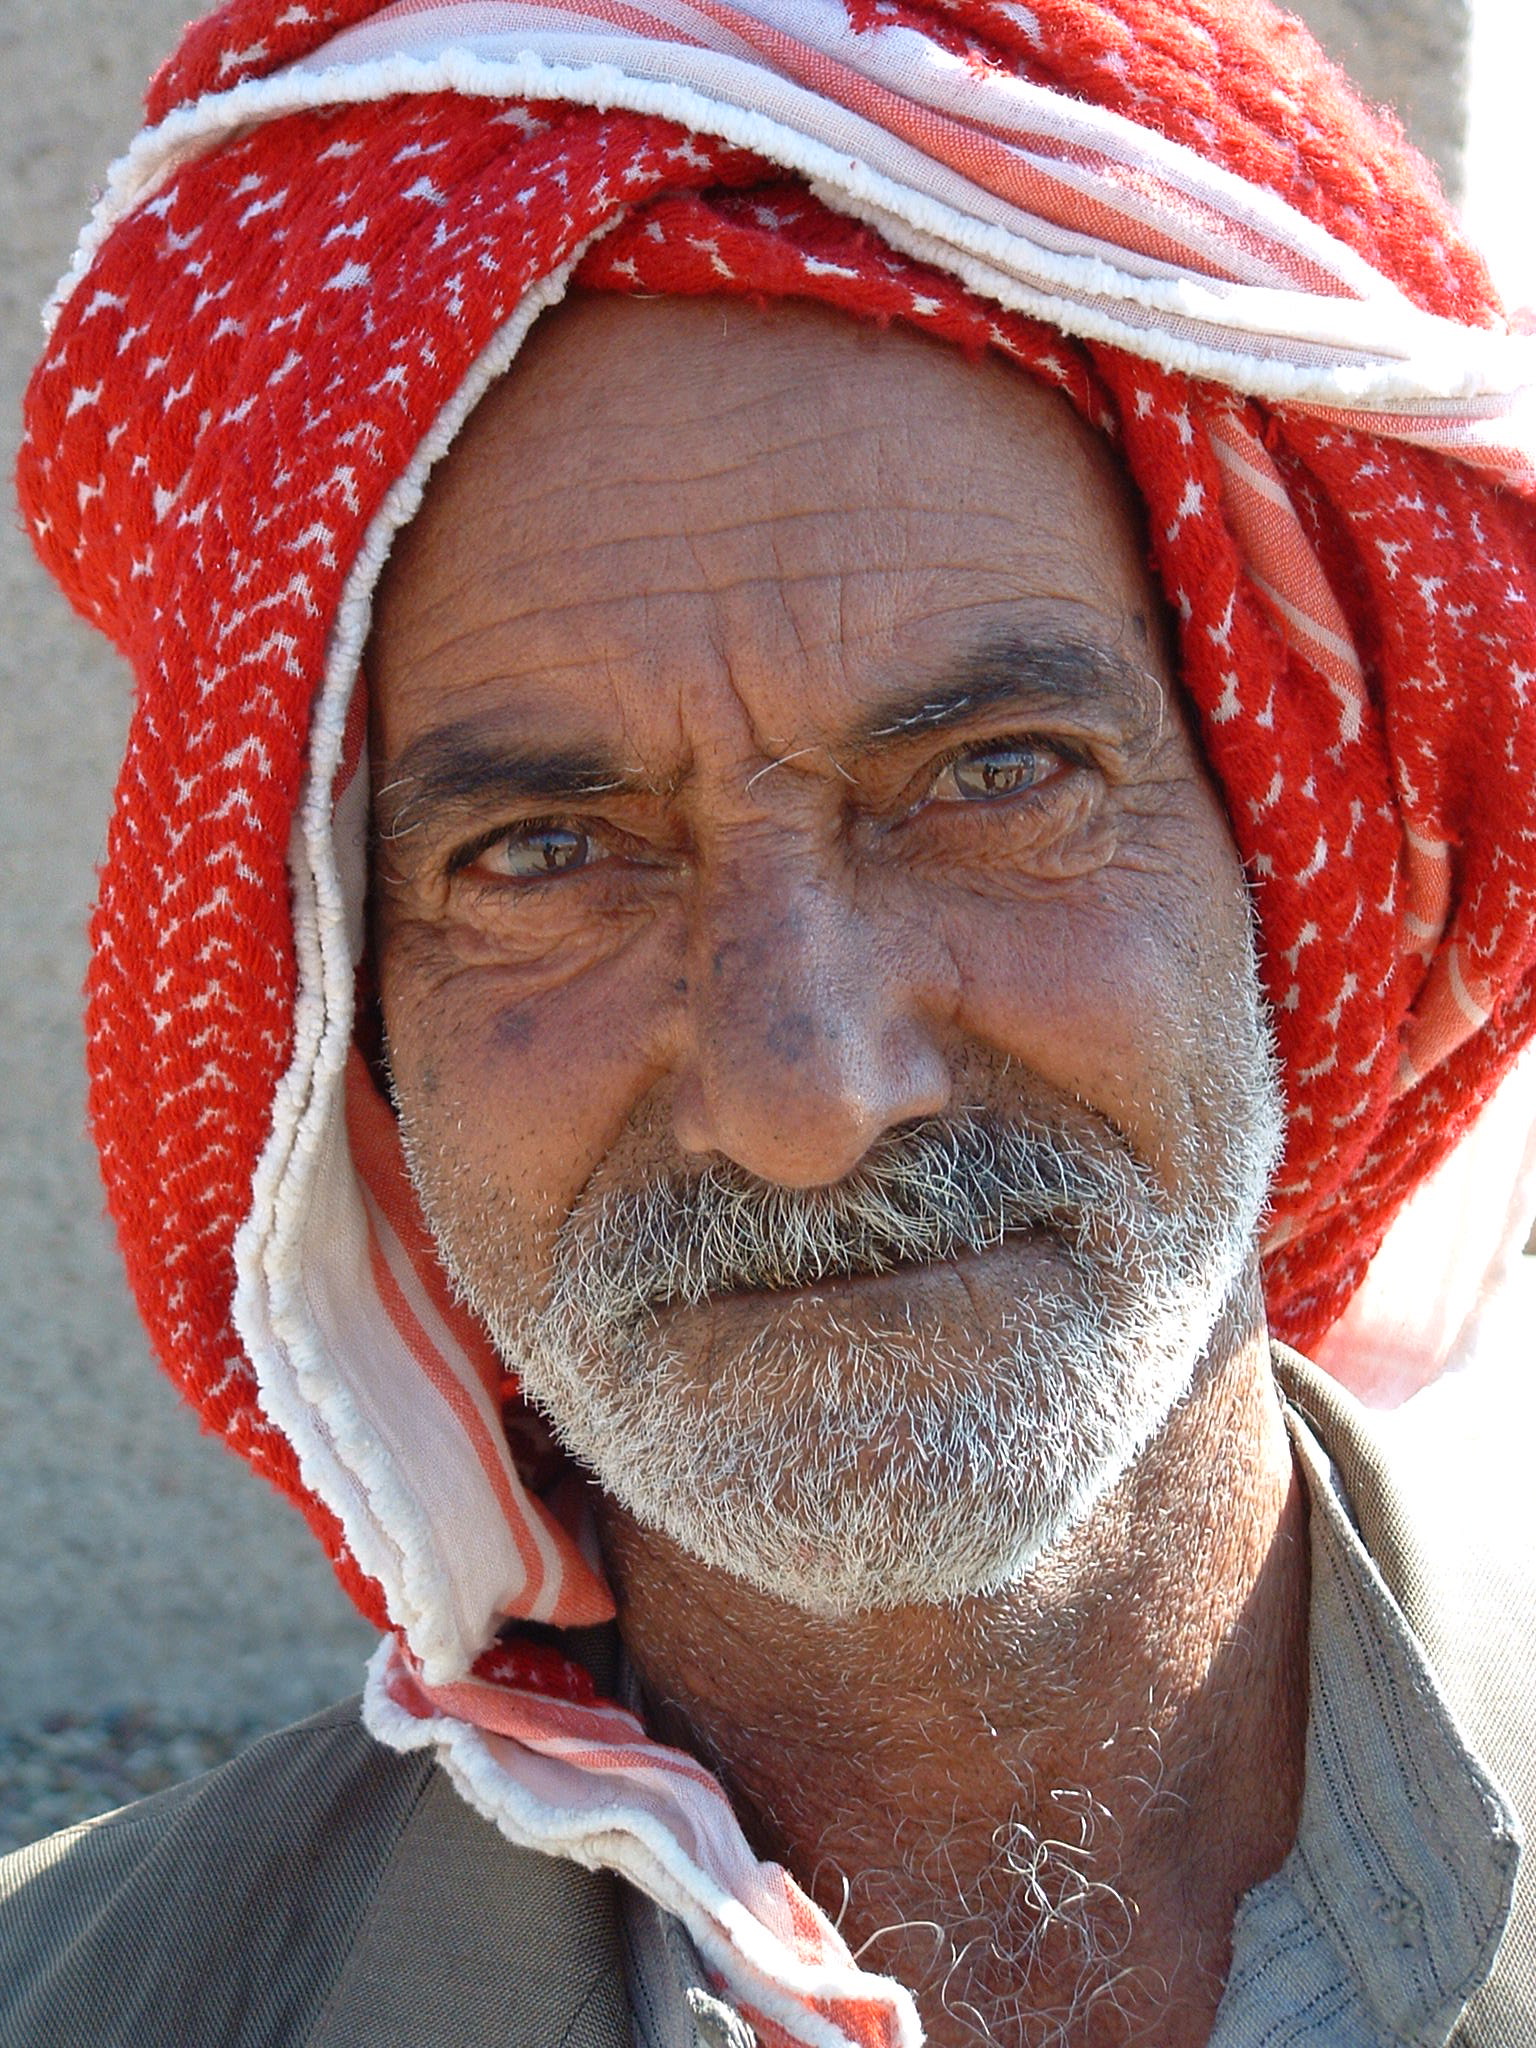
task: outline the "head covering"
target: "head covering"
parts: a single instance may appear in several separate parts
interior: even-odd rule
[[[1534,367],[1425,169],[1393,127],[1365,110],[1297,23],[1243,0],[467,0],[236,0],[193,28],[150,92],[150,125],[117,169],[52,311],[51,341],[30,389],[19,487],[35,545],[77,606],[129,655],[140,687],[93,931],[89,1034],[93,1122],[132,1282],[162,1359],[212,1425],[305,1509],[359,1605],[390,1633],[370,1677],[369,1725],[397,1747],[432,1743],[464,1793],[514,1839],[618,1870],[680,1915],[767,2042],[915,2041],[908,1994],[864,1972],[784,1873],[751,1857],[718,1786],[532,1641],[488,1647],[506,1616],[578,1626],[612,1611],[577,1515],[479,1330],[451,1299],[401,1166],[392,1117],[354,1040],[368,803],[357,675],[376,575],[430,468],[540,313],[568,288],[803,297],[1005,355],[1054,385],[1115,443],[1140,494],[1204,748],[1252,881],[1285,1071],[1290,1130],[1264,1262],[1273,1327],[1305,1345],[1339,1315],[1398,1207],[1452,1144],[1536,1026],[1536,655]]]

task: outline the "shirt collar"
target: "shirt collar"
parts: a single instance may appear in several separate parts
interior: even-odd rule
[[[1244,1898],[1234,1921],[1232,1962],[1209,2048],[1379,2048],[1385,2043],[1444,2048],[1460,2011],[1491,1969],[1513,1902],[1520,1834],[1510,1805],[1463,1737],[1416,1639],[1361,1539],[1332,1458],[1293,1402],[1286,1401],[1287,1422],[1310,1506],[1309,1708],[1303,1800],[1297,1839],[1279,1873]],[[626,1897],[623,1946],[638,2048],[748,2048],[754,2036],[734,2010],[709,1992],[701,1965],[679,1924],[637,1892]]]
[[[1416,1639],[1358,1534],[1331,1458],[1306,1420],[1289,1401],[1286,1416],[1310,1506],[1309,1710],[1303,1802],[1296,1844],[1278,1874],[1244,1899],[1236,1917],[1231,1970],[1210,2048],[1274,2041],[1276,2018],[1289,2016],[1285,2042],[1378,2048],[1382,2040],[1441,2048],[1468,1998],[1489,1973],[1511,1908],[1519,1853],[1518,1826],[1507,1801],[1462,1735]]]

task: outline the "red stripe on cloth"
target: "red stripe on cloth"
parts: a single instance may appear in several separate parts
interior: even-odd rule
[[[1066,229],[1180,267],[1208,268],[1208,258],[1175,235],[1153,229],[1129,211],[1090,196],[1032,163],[997,134],[944,115],[900,95],[807,43],[712,0],[691,0],[702,13],[758,50],[779,72],[899,137],[998,197]],[[1182,194],[1176,196],[1184,211],[1196,212],[1195,204]],[[591,0],[594,11],[606,16],[607,0]],[[1171,203],[1175,195],[1159,187],[1158,200]],[[1225,222],[1212,212],[1207,223],[1225,229]],[[1083,152],[1083,168],[1092,170],[1092,159]]]
[[[1237,412],[1214,408],[1206,425],[1223,475],[1226,514],[1284,638],[1321,674],[1339,704],[1341,743],[1352,746],[1359,740],[1368,703],[1360,660],[1341,607],[1306,535],[1277,468],[1257,434]]]
[[[370,1268],[376,1290],[396,1330],[428,1381],[450,1410],[469,1443],[495,1498],[525,1570],[525,1582],[518,1599],[519,1606],[533,1607],[543,1591],[548,1570],[546,1559],[528,1528],[523,1504],[515,1498],[505,1454],[499,1454],[471,1395],[429,1339],[406,1298],[384,1252],[375,1225],[375,1214],[368,1214]]]
[[[703,1767],[684,1754],[655,1742],[635,1723],[628,1737],[606,1735],[601,1726],[575,1730],[556,1725],[573,1715],[596,1714],[598,1709],[570,1707],[541,1695],[502,1693],[475,1698],[464,1684],[423,1689],[438,1711],[504,1738],[522,1743],[582,1771],[625,1778],[638,1802],[655,1803],[654,1791],[648,1802],[642,1780],[651,1776],[695,1798],[702,1794],[705,1804],[693,1818],[703,1820],[707,1812],[736,1826],[722,1788]],[[707,1854],[703,1833],[693,1832],[689,1850],[700,1859]]]
[[[679,43],[693,47],[713,47],[691,32],[678,20],[620,0],[550,0],[519,0],[512,7],[484,9],[488,16],[503,14],[512,26],[520,26],[522,17],[543,14],[576,27],[592,20],[623,29],[646,41]],[[382,9],[366,24],[369,30],[398,17],[430,16],[444,12],[439,0],[397,0],[397,4]],[[498,24],[488,19],[484,32],[492,31]]]
[[[365,678],[359,676],[349,701],[341,753],[333,783],[332,800],[333,813],[348,791],[365,755],[368,729],[368,692]]]
[[[404,1248],[417,1279],[491,1400],[498,1400],[504,1369],[481,1323],[456,1299],[409,1180],[393,1113],[356,1048],[350,1053],[346,1083],[346,1117],[351,1152],[369,1193]]]
[[[406,1349],[455,1418],[494,1494],[525,1571],[525,1585],[507,1612],[548,1619],[564,1626],[590,1626],[613,1618],[612,1595],[558,1520],[518,1481],[504,1439],[493,1433],[467,1385],[431,1337],[405,1295],[380,1236],[379,1224],[388,1230],[399,1255],[437,1310],[448,1284],[406,1175],[393,1117],[355,1048],[349,1059],[346,1111],[352,1156],[367,1203],[370,1267],[379,1299]],[[499,1361],[480,1327],[459,1304],[450,1302],[452,1314],[443,1320],[455,1345],[466,1325],[475,1349],[465,1349],[465,1365],[483,1384],[489,1370],[488,1399],[498,1404],[502,1374]]]

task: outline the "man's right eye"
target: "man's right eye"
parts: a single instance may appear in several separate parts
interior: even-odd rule
[[[564,824],[536,821],[504,831],[456,864],[459,871],[475,872],[483,876],[518,881],[538,881],[586,867],[608,857],[606,850],[586,831]]]

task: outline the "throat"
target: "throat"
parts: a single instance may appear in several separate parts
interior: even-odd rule
[[[841,1927],[863,1966],[904,1982],[918,2000],[928,2040],[944,2048],[1010,2043],[1010,2048],[1108,2048],[1138,2038],[1179,2045],[1205,2041],[1220,1996],[1226,1954],[1218,1936],[1194,1931],[1179,1901],[1180,1933],[1170,1950],[1161,1930],[1160,1869],[1184,1820],[1179,1794],[1167,1784],[1159,1739],[1150,1727],[1120,1739],[1131,1776],[1100,1786],[1043,1781],[1040,1774],[1017,1764],[1013,1802],[1004,1816],[908,1816],[895,1833],[873,1826],[835,1873],[845,1895]]]
[[[786,1866],[837,1927],[862,1966],[908,1985],[934,2048],[1121,2048],[1134,2041],[1198,2048],[1208,2040],[1229,1966],[1233,1918],[1243,1895],[1278,1869],[1296,1836],[1306,1724],[1306,1514],[1263,1350],[1204,1381],[1113,1495],[1023,1582],[999,1594],[832,1620],[805,1613],[701,1566],[610,1507],[604,1533],[627,1647],[645,1688],[658,1734],[691,1749],[720,1776],[754,1848]]]
[[[1040,1684],[1030,1714],[989,1712],[986,1699],[916,1701],[926,1739],[910,1744],[873,1714],[858,1735],[856,1761],[822,1729],[796,1737],[784,1726],[760,1744],[694,1742],[724,1779],[760,1853],[786,1865],[834,1923],[862,1967],[901,1982],[913,1993],[933,2048],[1121,2048],[1133,2040],[1168,2048],[1199,2048],[1209,2039],[1230,1964],[1232,1923],[1242,1896],[1278,1869],[1294,1839],[1302,1779],[1289,1711],[1261,1718],[1227,1710],[1214,1726],[1168,1699],[1140,1698],[1141,1718],[1090,1715]]]

